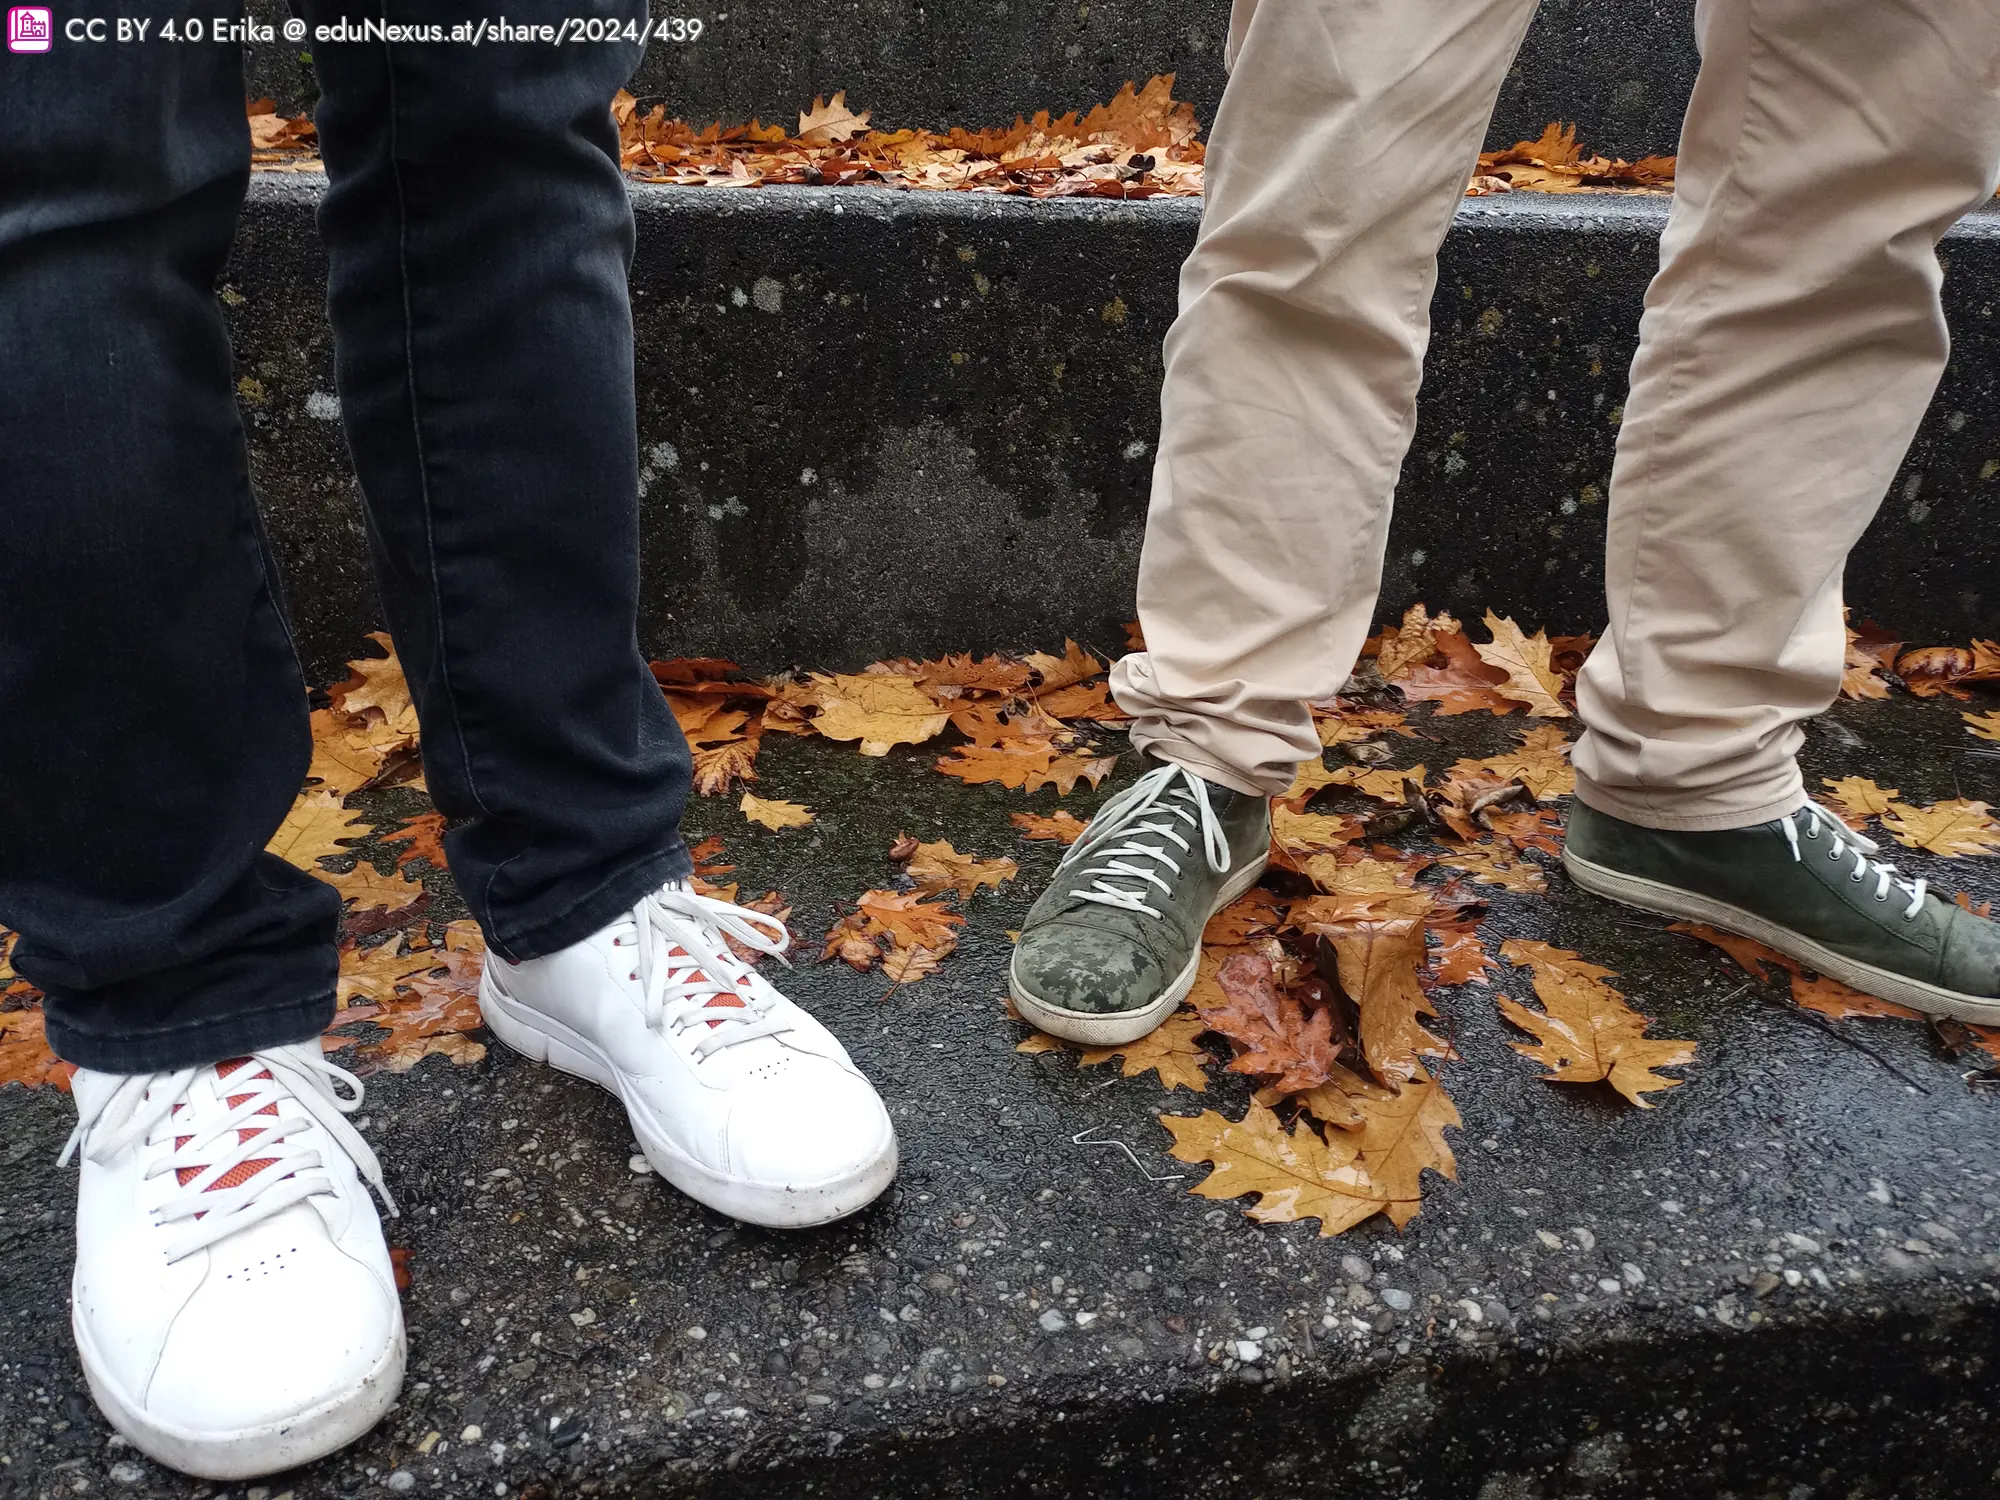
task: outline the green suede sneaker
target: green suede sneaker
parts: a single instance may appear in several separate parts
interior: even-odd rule
[[[1871,858],[1880,848],[1814,803],[1787,818],[1735,830],[1704,832],[1664,831],[1636,826],[1572,801],[1563,861],[1571,880],[1586,890],[1641,909],[1709,924],[1749,937],[1857,990],[1925,1012],[1983,1025],[2000,1024],[2000,926],[1930,893],[1926,879],[1902,876],[1889,864]]]
[[[1095,1047],[1128,1043],[1148,1034],[1179,1006],[1197,976],[1202,931],[1210,917],[1255,885],[1269,858],[1269,800],[1226,789],[1174,764],[1160,764],[1104,806],[1060,864],[1050,887],[1031,908],[1010,965],[1009,990],[1020,1015],[1045,1032]]]

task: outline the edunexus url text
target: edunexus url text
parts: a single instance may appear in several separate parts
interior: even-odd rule
[[[656,40],[666,42],[698,41],[705,27],[700,17],[647,17],[644,21],[611,17],[568,17],[556,22],[512,22],[503,15],[448,24],[395,24],[372,18],[342,20],[312,28],[315,42],[376,42],[455,43],[467,45],[528,43],[555,46],[606,43],[644,45]]]

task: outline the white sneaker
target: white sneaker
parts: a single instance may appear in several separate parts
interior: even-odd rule
[[[202,1479],[237,1480],[273,1473],[327,1455],[368,1431],[396,1401],[405,1365],[405,1332],[391,1264],[362,1176],[382,1187],[375,1156],[342,1116],[358,1107],[363,1089],[350,1073],[324,1061],[316,1040],[196,1069],[145,1076],[77,1071],[72,1086],[81,1117],[62,1158],[82,1149],[71,1323],[95,1401],[119,1433],[158,1462]],[[335,1079],[352,1087],[351,1099],[335,1094]]]
[[[783,921],[671,884],[641,901],[632,912],[587,939],[546,957],[514,963],[487,957],[480,999],[488,1026],[511,1048],[598,1084],[621,1097],[647,1159],[662,1177],[707,1206],[742,1221],[772,1227],[815,1226],[858,1211],[884,1192],[897,1171],[897,1142],[886,1108],[834,1036],[730,951],[727,938],[767,955],[782,955],[790,941]]]

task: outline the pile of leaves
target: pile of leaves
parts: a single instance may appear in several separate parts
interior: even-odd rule
[[[1316,1218],[1329,1235],[1381,1213],[1400,1227],[1420,1210],[1422,1174],[1455,1175],[1445,1131],[1460,1123],[1439,1070],[1456,1056],[1438,1029],[1430,992],[1461,983],[1492,989],[1496,1011],[1527,1038],[1510,1044],[1555,1083],[1603,1084],[1638,1108],[1681,1081],[1662,1072],[1695,1060],[1693,1042],[1653,1037],[1605,968],[1546,943],[1506,938],[1494,954],[1481,936],[1481,884],[1530,895],[1547,889],[1540,863],[1560,856],[1575,675],[1592,645],[1590,638],[1531,636],[1489,612],[1484,643],[1419,604],[1373,638],[1342,699],[1313,709],[1328,759],[1306,765],[1273,810],[1272,875],[1210,923],[1190,1002],[1153,1034],[1126,1047],[1082,1049],[1085,1066],[1118,1060],[1127,1076],[1154,1070],[1167,1088],[1205,1091],[1216,1050],[1259,1085],[1244,1115],[1163,1116],[1177,1159],[1214,1168],[1192,1191],[1209,1198],[1256,1197],[1248,1215],[1270,1223]],[[1828,779],[1821,799],[1855,826],[1945,858],[2000,852],[2000,827],[1985,804],[1958,798],[1919,808],[1865,778]],[[1990,642],[1906,652],[1876,627],[1853,630],[1847,695],[1879,698],[1900,683],[1919,695],[1968,694],[1961,684],[2000,679],[2000,648]],[[1724,950],[1760,983],[1783,979],[1795,1004],[1831,1018],[1924,1018],[1846,987],[1746,939],[1683,923],[1676,929]],[[1430,702],[1432,715],[1521,713],[1528,721],[1511,752],[1453,764],[1437,776],[1414,758],[1408,705]],[[1938,1033],[1955,1054],[1974,1049],[2000,1060],[2000,1030],[1944,1023]],[[1357,817],[1313,812],[1313,802],[1332,787],[1357,792],[1381,810]],[[1965,714],[1970,733],[1994,739],[2000,714]],[[1534,1006],[1496,988],[1524,970]],[[1019,1045],[1023,1052],[1063,1051],[1066,1044],[1036,1033]]]
[[[1536,141],[1522,141],[1502,151],[1482,153],[1467,189],[1468,197],[1510,192],[1659,194],[1672,192],[1677,158],[1666,155],[1646,156],[1635,162],[1588,154],[1578,145],[1575,126],[1551,122]]]
[[[970,191],[1039,197],[1100,196],[1123,198],[1200,194],[1204,152],[1192,106],[1172,98],[1173,75],[1164,75],[1139,88],[1128,82],[1109,103],[1054,119],[1046,110],[1009,127],[981,130],[871,130],[869,112],[848,107],[844,91],[801,112],[795,132],[753,120],[747,125],[700,129],[666,116],[663,105],[646,112],[627,94],[616,102],[624,166],[639,180],[688,186],[841,185],[867,184],[932,191]]]
[[[1211,1039],[1227,1050],[1226,1070],[1249,1076],[1258,1087],[1240,1120],[1215,1112],[1164,1118],[1177,1158],[1215,1168],[1193,1191],[1214,1199],[1256,1195],[1251,1217],[1274,1223],[1315,1217],[1329,1236],[1380,1213],[1401,1227],[1420,1211],[1422,1174],[1456,1175],[1445,1133],[1460,1120],[1437,1068],[1456,1054],[1438,1028],[1432,990],[1466,984],[1491,987],[1502,969],[1478,932],[1488,906],[1481,887],[1535,894],[1547,888],[1542,862],[1560,854],[1562,801],[1573,787],[1568,738],[1558,723],[1524,724],[1512,750],[1433,771],[1417,758],[1420,730],[1409,722],[1409,703],[1431,701],[1439,713],[1489,712],[1556,721],[1572,717],[1573,679],[1590,641],[1525,635],[1511,620],[1487,616],[1488,641],[1473,642],[1455,620],[1417,607],[1374,639],[1345,696],[1312,709],[1327,758],[1306,764],[1273,809],[1272,867],[1264,882],[1211,921],[1189,1003],[1152,1035],[1126,1047],[1084,1050],[1085,1065],[1119,1058],[1127,1075],[1154,1069],[1169,1087],[1205,1091]],[[1652,1039],[1602,970],[1542,943],[1506,943],[1499,957],[1529,972],[1541,1009],[1498,996],[1501,1013],[1535,1039],[1517,1046],[1559,1082],[1608,1084],[1636,1104],[1678,1082],[1653,1070],[1690,1061],[1693,1044]],[[1357,793],[1378,810],[1358,815],[1314,811],[1330,791]],[[1051,1051],[1063,1044],[1035,1034],[1021,1050]]]
[[[1154,76],[1141,86],[1128,81],[1108,103],[1055,117],[1045,110],[1001,128],[872,129],[869,110],[851,108],[843,90],[800,111],[795,129],[761,123],[696,126],[621,91],[614,104],[624,168],[635,180],[684,186],[743,188],[772,185],[875,186],[922,191],[964,191],[1044,198],[1094,196],[1128,199],[1202,194],[1205,151],[1192,105],[1173,99],[1174,74]],[[1539,138],[1483,155],[1466,191],[1472,197],[1513,191],[1663,193],[1673,188],[1674,157],[1648,156],[1635,163],[1588,154],[1577,144],[1575,126],[1551,123]],[[316,133],[309,116],[282,117],[268,98],[248,103],[254,165],[260,170],[319,171]]]
[[[382,654],[350,662],[348,675],[310,715],[313,754],[305,784],[268,848],[333,885],[343,901],[337,1009],[325,1046],[359,1071],[403,1071],[433,1053],[466,1064],[484,1057],[476,996],[484,943],[473,922],[431,922],[422,873],[444,871],[446,820],[434,809],[379,820],[367,810],[382,800],[364,795],[392,787],[425,794],[418,720],[401,664],[386,633],[371,636]],[[652,671],[693,749],[697,790],[708,796],[739,790],[745,819],[774,830],[810,824],[811,809],[749,792],[765,729],[855,745],[864,756],[940,738],[956,745],[937,767],[957,779],[1021,788],[1094,786],[1110,773],[1118,756],[1098,753],[1093,726],[1124,722],[1107,696],[1104,662],[1071,641],[1064,654],[879,662],[855,674],[797,673],[757,682],[726,660],[690,659],[654,663]],[[911,889],[864,892],[826,950],[858,968],[878,967],[898,986],[926,977],[955,947],[963,916],[952,903],[1014,876],[1013,860],[972,860],[943,843],[910,842],[894,851]],[[68,1071],[45,1046],[38,993],[5,962],[15,938],[0,929],[0,1080],[66,1086]],[[694,847],[696,888],[786,919],[791,913],[781,893],[742,896],[716,837]]]
[[[1048,788],[1067,796],[1080,782],[1094,787],[1113,771],[1119,755],[1101,752],[1095,732],[1127,722],[1108,695],[1106,662],[1071,640],[1062,653],[879,661],[855,673],[800,672],[758,681],[727,660],[690,658],[653,662],[652,670],[693,750],[697,791],[722,796],[758,779],[756,755],[766,733],[786,733],[853,745],[862,756],[881,757],[900,747],[947,741],[950,753],[933,759],[935,769],[958,780],[1027,792]],[[978,889],[1000,885],[1018,872],[1015,861],[962,854],[945,841],[922,843],[904,836],[888,852],[904,873],[900,885],[863,891],[825,939],[824,954],[862,971],[878,969],[897,987],[926,979],[957,946],[963,907]],[[802,804],[760,797],[745,787],[737,804],[747,820],[775,830],[809,825],[816,815]],[[1072,839],[1085,825],[1071,814],[1017,815],[1029,837]]]
[[[717,796],[757,779],[756,754],[766,732],[811,736],[855,745],[863,756],[886,756],[892,749],[952,737],[952,753],[936,761],[938,770],[968,783],[992,783],[1027,792],[1051,785],[1066,796],[1079,781],[1099,785],[1117,763],[1117,753],[1101,753],[1093,729],[1128,722],[1108,696],[1105,662],[1071,640],[1060,657],[1044,653],[875,662],[856,673],[801,672],[766,680],[751,680],[734,662],[690,657],[651,664],[694,754],[696,789]],[[748,796],[745,815],[768,826],[793,826],[810,820],[810,809]]]
[[[253,168],[264,171],[313,172],[321,170],[316,129],[309,115],[283,116],[277,113],[275,101],[268,97],[247,102],[248,123],[251,139]]]
[[[957,930],[966,921],[956,903],[969,901],[979,889],[999,886],[1018,875],[1018,866],[1012,858],[984,859],[957,851],[948,841],[921,843],[905,834],[890,847],[889,858],[905,866],[905,888],[866,890],[828,934],[823,956],[840,959],[861,972],[877,967],[898,987],[928,977],[957,946]]]
[[[1254,1198],[1246,1213],[1266,1223],[1316,1219],[1329,1236],[1379,1214],[1401,1227],[1420,1212],[1426,1173],[1453,1178],[1452,1032],[1435,1003],[1440,991],[1468,985],[1520,1034],[1511,1045],[1552,1083],[1596,1086],[1646,1109],[1696,1056],[1693,1042],[1654,1036],[1604,968],[1569,950],[1483,931],[1495,893],[1540,896],[1563,839],[1577,676],[1591,638],[1550,637],[1488,612],[1479,635],[1419,604],[1374,636],[1340,697],[1311,707],[1323,751],[1273,804],[1271,862],[1264,881],[1211,921],[1187,1004],[1151,1035],[1123,1047],[1080,1049],[1080,1061],[1200,1094],[1220,1070],[1255,1085],[1245,1112],[1163,1116],[1176,1158],[1213,1169],[1191,1191],[1215,1199]],[[920,745],[937,773],[1022,794],[1100,785],[1119,758],[1104,738],[1126,722],[1107,691],[1107,659],[1071,640],[1062,652],[879,661],[855,673],[797,671],[761,679],[722,659],[655,661],[651,670],[693,749],[698,791],[736,800],[745,821],[779,836],[814,822],[812,808],[752,792],[767,732],[824,740],[873,758]],[[343,898],[338,1013],[324,1044],[357,1068],[402,1070],[433,1054],[464,1064],[483,1056],[475,991],[484,947],[472,923],[431,920],[422,874],[443,870],[445,821],[434,809],[398,818],[368,811],[424,793],[420,734],[408,687],[387,636],[376,636],[381,655],[358,660],[311,716],[314,751],[307,781],[270,848],[331,883]],[[825,935],[821,957],[885,976],[890,994],[933,975],[955,950],[975,899],[1017,877],[1017,863],[902,836],[886,852],[894,880],[858,895]],[[1985,803],[1959,797],[1923,805],[1863,777],[1827,778],[1820,800],[1868,835],[1945,858],[2000,854],[2000,824]],[[1866,622],[1850,629],[1845,695],[1865,700],[1899,693],[1969,700],[1981,684],[2000,683],[2000,643],[1913,648]],[[1754,983],[1827,1020],[1924,1018],[1850,989],[1745,939],[1684,923],[1676,929],[1727,954]],[[67,1071],[47,1053],[36,992],[9,965],[13,936],[0,931],[0,1080],[64,1086]],[[1434,769],[1423,759],[1425,716],[1518,715],[1508,749]],[[1074,844],[1089,823],[1063,809],[1011,813],[1022,840]],[[719,837],[694,846],[698,887],[726,900],[743,900]],[[2000,1063],[2000,1030],[1940,1023],[1943,1045]],[[2000,711],[1965,711],[1968,734],[2000,742]],[[788,918],[784,897],[769,891],[746,904]],[[1031,1033],[1021,1052],[1072,1050]]]

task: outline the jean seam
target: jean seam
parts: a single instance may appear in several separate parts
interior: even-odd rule
[[[275,616],[291,657],[297,678],[302,685],[305,681],[305,670],[283,594],[281,580],[274,576],[268,532],[245,473],[243,494],[253,542],[256,549],[260,585],[266,604]]]
[[[463,718],[451,681],[450,656],[446,635],[448,612],[444,607],[436,538],[435,515],[428,469],[416,375],[416,358],[409,247],[409,209],[400,160],[400,107],[394,46],[385,40],[383,48],[389,107],[388,134],[388,167],[394,187],[397,218],[397,265],[404,339],[404,373],[425,541],[425,557],[430,583],[432,625],[436,646],[439,682],[452,723],[468,792],[482,816],[494,816],[481,794],[474,774]]]

